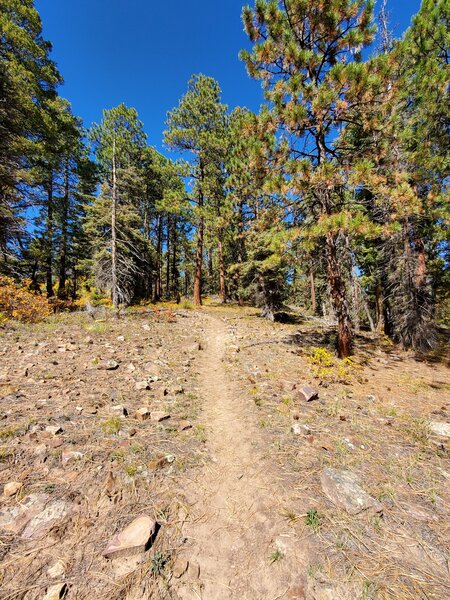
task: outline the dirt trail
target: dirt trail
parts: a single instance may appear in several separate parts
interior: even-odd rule
[[[192,511],[182,531],[187,538],[185,558],[201,567],[198,581],[188,581],[178,592],[181,599],[223,600],[232,599],[248,600],[286,598],[303,598],[302,575],[306,570],[305,552],[283,518],[282,513],[286,505],[283,501],[283,491],[265,455],[271,450],[263,447],[255,416],[246,402],[237,382],[232,381],[224,362],[227,345],[232,341],[229,329],[223,319],[208,316],[206,327],[206,347],[200,371],[200,391],[203,408],[202,420],[207,430],[207,445],[213,460],[200,472],[187,496]]]

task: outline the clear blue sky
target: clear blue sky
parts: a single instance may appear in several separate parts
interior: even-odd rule
[[[137,109],[148,135],[149,143],[162,150],[162,134],[167,111],[177,104],[186,89],[187,81],[192,74],[202,72],[217,79],[223,91],[223,100],[231,107],[242,105],[257,110],[262,101],[260,83],[249,79],[244,66],[238,59],[238,52],[249,43],[239,17],[245,0],[36,0],[36,6],[42,17],[45,37],[53,43],[53,56],[65,80],[61,93],[72,103],[74,113],[82,118],[87,128],[94,121],[100,121],[103,108],[110,108],[122,102]],[[396,36],[400,36],[410,23],[411,16],[419,10],[420,0],[390,0],[391,25]]]

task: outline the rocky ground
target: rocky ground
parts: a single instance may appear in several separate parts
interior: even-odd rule
[[[113,599],[246,600],[305,599],[309,600],[400,599],[442,599],[450,596],[448,565],[450,392],[447,358],[438,352],[431,356],[417,356],[361,334],[354,360],[347,363],[332,358],[333,332],[319,322],[299,319],[293,323],[273,324],[261,320],[253,309],[208,307],[200,311],[135,309],[117,320],[106,315],[64,314],[36,326],[8,325],[0,332],[0,519],[0,599]]]

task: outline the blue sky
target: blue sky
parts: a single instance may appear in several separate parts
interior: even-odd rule
[[[103,109],[112,107],[122,102],[137,109],[148,135],[149,143],[162,150],[162,134],[167,111],[177,104],[186,89],[187,81],[192,74],[202,72],[217,79],[223,91],[223,100],[231,107],[242,105],[257,110],[262,101],[260,82],[249,80],[244,66],[238,59],[238,52],[249,43],[243,31],[240,15],[245,0],[36,0],[36,6],[42,17],[45,37],[53,44],[53,56],[66,82],[60,92],[72,103],[74,113],[82,118],[86,127],[101,119]],[[389,7],[392,27],[396,36],[400,36],[420,7],[420,0],[390,0]]]

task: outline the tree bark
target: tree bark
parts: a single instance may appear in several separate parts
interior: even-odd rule
[[[46,287],[47,297],[49,298],[54,296],[52,276],[53,264],[53,234],[54,226],[53,203],[53,171],[48,182],[47,197],[47,210],[46,253],[45,266],[46,264]]]
[[[111,256],[112,278],[111,288],[112,302],[114,308],[118,309],[118,289],[117,266],[117,233],[116,229],[117,207],[117,192],[116,169],[116,145],[114,139],[113,144],[112,169],[112,184],[111,207]]]
[[[195,260],[194,285],[194,305],[198,307],[202,305],[202,277],[203,255],[204,233],[204,219],[203,212],[204,200],[203,187],[202,189],[204,178],[204,171],[202,163],[200,161],[200,178],[198,202],[198,206],[200,213],[200,218],[197,235],[196,253]]]
[[[315,284],[314,275],[312,271],[310,273],[310,280],[311,300],[311,309],[314,316],[316,313],[316,299]]]
[[[161,258],[162,250],[163,221],[162,214],[158,216],[157,239],[157,277],[155,283],[153,300],[156,302],[161,299],[161,291],[162,285],[161,278],[162,262]]]
[[[329,232],[326,235],[326,252],[328,281],[330,286],[331,295],[333,302],[333,306],[338,322],[338,339],[337,344],[338,354],[340,358],[345,358],[351,356],[353,351],[353,335],[351,322],[349,314],[349,309],[346,297],[345,288],[345,283],[342,276],[337,257],[336,234]]]
[[[67,270],[67,247],[69,204],[69,160],[66,158],[64,176],[64,195],[62,201],[61,226],[60,257],[59,282],[58,287],[58,298],[63,299],[67,298],[66,288]]]
[[[220,291],[221,300],[224,305],[227,301],[226,289],[225,280],[225,265],[223,249],[223,230],[221,227],[218,232],[218,247],[219,269]]]

